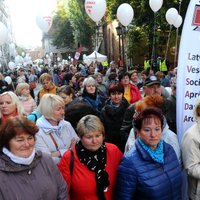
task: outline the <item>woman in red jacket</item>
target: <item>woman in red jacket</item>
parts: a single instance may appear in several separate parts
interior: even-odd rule
[[[124,96],[128,102],[128,103],[132,104],[136,102],[141,99],[141,95],[139,90],[137,86],[131,84],[130,81],[130,76],[128,72],[124,72],[120,73],[118,77],[119,81],[124,87]]]
[[[114,199],[114,191],[116,179],[116,174],[117,170],[122,154],[118,148],[114,145],[109,143],[104,143],[104,139],[105,133],[104,127],[101,121],[97,116],[91,115],[85,115],[79,122],[77,126],[77,130],[80,140],[73,149],[72,148],[73,153],[69,151],[65,153],[58,165],[59,168],[64,178],[67,183],[70,196],[71,200],[112,200]],[[70,165],[73,166],[73,170],[70,170]]]

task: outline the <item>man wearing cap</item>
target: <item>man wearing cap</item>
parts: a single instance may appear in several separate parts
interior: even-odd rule
[[[168,98],[170,96],[168,92],[161,84],[160,80],[154,75],[151,75],[147,77],[144,84],[143,88],[144,96],[151,95],[156,95],[154,94],[161,95],[165,98]]]
[[[176,133],[176,130],[174,130],[174,127],[176,127],[176,120],[173,119],[176,119],[171,117],[171,116],[176,114],[176,111],[172,105],[172,102],[166,98],[162,95],[162,89],[161,84],[157,77],[155,75],[151,75],[149,76],[148,76],[143,86],[144,96],[151,95],[159,95],[163,96],[164,99],[162,109],[163,113],[165,116],[170,129],[171,130]],[[135,111],[134,104],[131,104],[127,109],[125,113],[122,125],[120,131],[122,142],[125,147],[125,145],[127,140],[131,129],[132,128],[132,124],[133,116]]]

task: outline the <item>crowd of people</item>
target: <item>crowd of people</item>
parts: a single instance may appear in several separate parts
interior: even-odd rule
[[[35,65],[7,73],[12,78],[12,83],[8,84],[4,79],[4,74],[0,74],[0,198],[5,200],[26,199],[62,200],[66,199],[75,200],[130,200],[134,199],[145,200],[195,200],[200,198],[200,172],[199,168],[200,156],[199,150],[200,140],[198,136],[199,132],[200,98],[197,102],[194,112],[196,122],[184,135],[182,144],[178,143],[176,132],[176,69],[167,73],[159,71],[155,73],[149,68],[140,72],[136,70],[126,72],[120,68],[119,69],[113,60],[107,68],[103,67],[100,63],[93,63],[87,67],[82,64],[80,68],[72,64],[61,67],[50,67],[46,64],[40,71]]]

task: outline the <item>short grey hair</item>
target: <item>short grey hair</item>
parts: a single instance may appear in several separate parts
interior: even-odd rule
[[[91,85],[97,86],[97,83],[95,79],[91,76],[89,76],[89,77],[84,79],[83,83],[83,87],[85,87]]]
[[[42,97],[42,98],[38,106],[38,111],[47,119],[54,119],[53,117],[53,113],[54,109],[58,106],[60,106],[64,107],[65,105],[64,101],[59,95],[53,94],[44,94]]]

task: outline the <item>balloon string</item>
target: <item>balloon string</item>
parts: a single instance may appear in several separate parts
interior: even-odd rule
[[[154,14],[154,20],[153,35],[153,45],[152,49],[151,62],[151,68],[152,70],[152,65],[156,64],[154,63],[156,55],[154,54],[156,54],[155,50],[156,38],[156,11]]]
[[[171,34],[172,26],[171,24],[170,26],[170,30],[169,31],[167,44],[166,49],[165,56],[165,60],[166,60],[168,52],[169,44]]]

